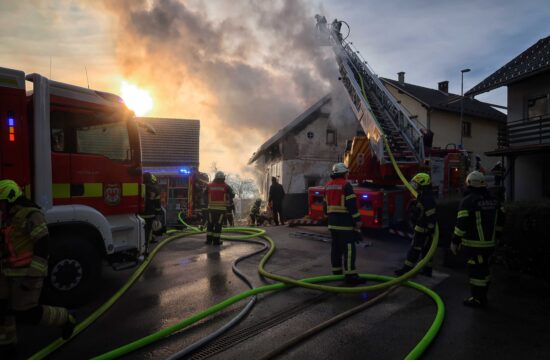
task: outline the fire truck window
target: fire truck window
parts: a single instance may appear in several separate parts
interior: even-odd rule
[[[127,127],[125,122],[116,122],[97,125],[79,127],[76,129],[77,149],[77,153],[98,154],[113,160],[120,160],[122,161],[131,159],[131,153]]]

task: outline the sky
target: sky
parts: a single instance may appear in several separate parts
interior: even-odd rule
[[[318,47],[315,41],[315,14],[324,14],[330,22],[335,18],[345,21],[351,29],[349,38],[378,76],[397,79],[397,72],[404,71],[406,83],[435,88],[440,81],[449,80],[449,92],[460,94],[460,69],[471,68],[464,76],[464,93],[540,39],[550,35],[550,8],[545,0],[469,0],[457,1],[435,0],[365,0],[282,0],[268,1],[212,0],[73,0],[43,1],[1,0],[0,5],[0,66],[38,73],[60,81],[120,94],[123,83],[150,94],[153,108],[145,116],[201,119],[200,161],[202,170],[208,171],[214,161],[218,169],[247,176],[254,171],[247,163],[254,151],[266,140],[327,93],[342,90],[337,78],[337,66],[330,49]],[[502,88],[477,97],[481,101],[506,105],[506,89]]]

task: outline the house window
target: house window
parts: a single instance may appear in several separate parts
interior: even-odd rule
[[[527,100],[527,117],[530,118],[545,115],[548,113],[548,99],[546,95],[542,96],[536,97]]]
[[[462,126],[462,136],[465,137],[471,137],[471,122],[463,121]]]
[[[327,129],[326,136],[326,144],[329,145],[337,145],[336,132],[336,130],[331,129]]]
[[[308,132],[307,133],[307,138],[309,139],[313,139],[314,135],[314,133],[310,131]]]

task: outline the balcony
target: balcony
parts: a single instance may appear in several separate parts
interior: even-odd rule
[[[543,115],[509,122],[504,126],[500,127],[498,133],[498,145],[499,149],[513,147],[529,145],[533,145],[550,144],[550,114]]]

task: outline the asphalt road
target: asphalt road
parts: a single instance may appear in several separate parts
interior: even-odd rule
[[[86,359],[103,353],[171,325],[248,288],[231,270],[231,264],[237,258],[258,249],[257,245],[226,241],[221,248],[204,245],[204,235],[175,240],[162,249],[141,278],[110,310],[87,329],[54,353],[51,359]],[[550,359],[549,294],[548,287],[530,278],[496,268],[493,287],[490,294],[491,307],[485,311],[462,307],[461,300],[468,295],[468,281],[463,269],[449,269],[439,265],[441,254],[437,254],[436,269],[432,278],[417,276],[415,280],[437,291],[446,303],[446,316],[441,332],[425,354],[425,359]],[[402,286],[390,294],[380,303],[339,323],[284,353],[279,359],[402,359],[424,335],[435,315],[435,305],[427,296]],[[330,295],[304,289],[288,289],[280,292],[262,294],[250,315],[226,335],[226,339],[197,354],[192,358],[235,359],[258,359],[291,338],[332,317],[364,302],[376,294]],[[304,231],[328,234],[325,228],[306,228],[268,227],[268,233],[276,242],[278,249],[266,267],[269,272],[300,278],[329,274],[331,266],[329,261],[330,243],[313,238],[295,237],[295,232]],[[230,320],[245,305],[243,301],[161,341],[124,356],[129,359],[163,359],[203,337]],[[400,267],[409,244],[405,239],[382,234],[369,236],[372,247],[359,246],[357,265],[360,272],[391,275],[396,267]],[[75,312],[80,321],[120,287],[134,270],[115,272],[106,267],[102,284],[93,303]],[[21,354],[26,358],[56,338],[59,333],[43,327],[22,327],[19,332]],[[261,254],[240,263],[239,267],[257,287],[266,283],[256,272]]]

